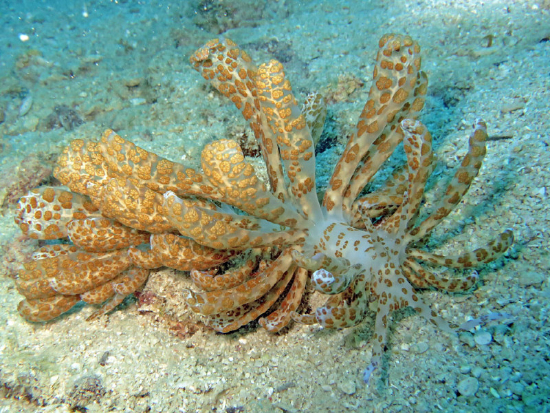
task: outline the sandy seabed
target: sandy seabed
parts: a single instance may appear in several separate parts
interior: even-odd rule
[[[550,84],[550,4],[546,1],[330,1],[273,1],[259,2],[97,1],[0,2],[0,162],[2,214],[0,223],[3,251],[0,284],[0,412],[128,411],[134,412],[550,412],[549,288]],[[474,292],[457,296],[437,291],[423,291],[423,299],[447,320],[459,322],[492,313],[510,314],[508,321],[495,322],[454,337],[440,331],[409,310],[395,314],[390,346],[381,374],[367,387],[361,376],[371,357],[371,321],[341,332],[294,324],[284,334],[272,335],[252,324],[232,334],[220,335],[202,326],[186,307],[180,293],[189,283],[186,274],[164,269],[152,274],[143,292],[155,300],[130,300],[107,318],[85,323],[94,308],[84,305],[55,321],[44,325],[27,323],[15,311],[20,298],[10,276],[14,258],[26,248],[13,221],[14,210],[8,199],[25,158],[52,159],[74,138],[95,139],[108,127],[138,145],[174,160],[196,166],[202,146],[216,138],[240,136],[249,129],[233,107],[188,65],[189,54],[220,32],[237,42],[259,63],[274,57],[283,62],[296,93],[303,98],[308,91],[317,90],[331,97],[324,140],[332,139],[332,147],[318,155],[318,186],[322,188],[367,98],[378,39],[387,32],[410,34],[423,48],[423,67],[430,80],[427,103],[421,118],[433,133],[439,176],[449,176],[467,150],[467,140],[473,120],[481,116],[489,125],[488,151],[482,171],[458,209],[435,232],[429,245],[443,253],[485,243],[504,228],[513,228],[516,244],[503,258],[478,270],[482,281]]]

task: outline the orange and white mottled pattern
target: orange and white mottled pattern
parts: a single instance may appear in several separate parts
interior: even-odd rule
[[[74,219],[84,219],[90,217],[101,217],[99,209],[93,205],[91,201],[87,196],[70,192],[60,188],[46,187],[40,187],[32,190],[26,195],[19,200],[19,209],[15,221],[19,226],[23,233],[34,239],[56,239],[68,236],[68,231],[67,224]]]
[[[421,47],[408,36],[389,34],[381,38],[367,103],[335,169],[321,204],[315,178],[315,149],[327,111],[320,95],[309,95],[304,105],[299,105],[281,63],[275,60],[258,66],[230,39],[213,39],[189,59],[196,70],[235,105],[249,123],[262,150],[269,181],[264,184],[235,141],[222,139],[205,146],[201,156],[201,171],[165,159],[140,148],[108,129],[98,142],[74,141],[61,155],[54,175],[73,192],[52,188],[39,188],[21,199],[17,222],[25,234],[40,239],[66,238],[72,242],[39,249],[20,274],[16,287],[25,297],[18,310],[30,321],[44,321],[57,317],[79,301],[103,305],[93,317],[111,310],[146,281],[150,269],[166,266],[189,272],[196,288],[185,292],[190,309],[210,318],[211,327],[221,332],[230,332],[256,319],[267,331],[278,332],[292,321],[340,329],[358,324],[374,306],[376,313],[371,372],[378,366],[385,347],[392,312],[408,306],[445,331],[457,331],[425,305],[416,289],[434,287],[448,291],[463,291],[474,287],[478,276],[453,277],[433,271],[429,267],[471,268],[493,261],[508,249],[514,238],[508,229],[482,248],[449,257],[423,250],[425,239],[459,203],[478,174],[486,151],[487,127],[480,119],[474,124],[467,154],[432,213],[420,220],[426,182],[433,171],[432,138],[426,127],[416,119],[424,105],[428,81],[421,69]],[[378,190],[365,194],[365,188],[401,142],[407,159]],[[307,313],[297,313],[307,288],[328,296],[325,304]]]
[[[182,237],[169,233],[162,234],[152,234],[148,240],[150,248],[145,250],[134,247],[130,248],[129,254],[133,263],[141,267],[152,269],[167,266],[181,271],[204,270],[217,267],[226,262],[232,257],[237,254],[237,251],[228,249],[224,250],[218,250],[202,245],[191,239]]]
[[[114,250],[110,252],[94,253],[82,251],[73,246],[65,244],[60,244],[42,251],[42,255],[35,255],[31,261],[25,263],[16,282],[17,289],[26,298],[19,305],[19,312],[30,321],[47,321],[54,318],[67,311],[81,300],[91,304],[104,304],[90,317],[96,317],[109,311],[121,303],[124,298],[142,285],[148,276],[148,270],[132,266],[125,249]]]

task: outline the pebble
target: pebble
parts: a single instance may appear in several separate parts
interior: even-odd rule
[[[32,96],[28,95],[25,99],[24,98],[19,109],[19,116],[22,117],[26,115],[30,110],[32,106],[33,102]]]
[[[353,395],[356,391],[356,386],[355,381],[349,380],[350,381],[345,381],[338,384],[338,388],[344,393],[349,395]]]
[[[422,343],[418,343],[412,346],[412,350],[418,354],[421,354],[427,351],[429,347],[427,343],[425,342],[420,342]]]
[[[472,371],[472,375],[477,378],[479,378],[482,374],[484,371],[484,369],[478,366],[476,368],[475,366],[473,370]]]
[[[128,79],[123,82],[126,87],[134,87],[138,86],[143,82],[143,78],[135,77],[137,78],[134,78]]]
[[[465,365],[466,366],[461,366],[460,369],[460,373],[465,374],[467,374],[471,372],[471,366]]]
[[[480,330],[475,333],[474,337],[474,341],[479,345],[488,345],[492,340],[492,334],[485,330]]]
[[[99,55],[90,55],[83,58],[82,57],[82,62],[85,63],[91,63],[93,64],[98,63],[103,60],[103,56]]]
[[[130,100],[130,102],[132,105],[133,106],[137,106],[146,104],[146,99],[142,98],[134,98]]]
[[[510,390],[515,394],[517,395],[521,395],[525,389],[525,387],[522,383],[518,382],[514,382],[516,383],[511,383],[508,385]]]
[[[522,102],[517,101],[519,102],[515,102],[508,104],[506,104],[501,107],[501,112],[505,114],[505,113],[509,113],[518,110],[523,109],[525,108],[525,104]]]
[[[23,129],[26,131],[35,131],[39,123],[39,118],[35,116],[28,116],[30,117],[26,117],[24,122],[23,123]]]
[[[528,286],[540,284],[545,280],[545,276],[541,273],[533,271],[525,271],[527,272],[523,272],[519,275],[518,280],[519,285],[524,286]]]
[[[473,377],[469,377],[465,379],[464,379],[458,383],[457,389],[461,395],[468,397],[473,396],[477,392],[479,387],[479,383],[477,379]]]

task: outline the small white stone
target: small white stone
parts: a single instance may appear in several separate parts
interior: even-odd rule
[[[19,116],[22,117],[26,115],[29,111],[31,109],[33,102],[32,96],[30,95],[28,95],[22,102],[20,107],[19,110]]]
[[[134,98],[130,100],[130,102],[132,105],[133,106],[137,106],[146,104],[146,99],[142,98]]]
[[[479,378],[482,374],[484,371],[484,369],[478,366],[476,366],[472,371],[472,375],[477,378]]]
[[[349,395],[353,395],[356,391],[356,385],[354,381],[350,380],[349,381],[345,381],[338,384],[338,388],[344,393]]]
[[[82,59],[83,62],[86,63],[90,63],[94,64],[98,63],[103,60],[103,56],[99,55],[90,55],[83,58]]]
[[[422,343],[418,343],[412,346],[412,350],[418,354],[421,354],[427,351],[429,347],[427,343],[425,342],[420,342]]]
[[[471,366],[465,365],[466,366],[461,366],[460,369],[460,373],[465,374],[467,374],[471,372]]]
[[[473,396],[477,392],[479,387],[479,383],[477,379],[473,377],[468,377],[458,383],[457,389],[462,396],[464,396],[468,397]]]
[[[545,280],[545,276],[541,273],[533,271],[528,271],[521,273],[518,278],[518,281],[519,285],[524,286],[522,287],[533,285],[541,284]]]
[[[476,344],[481,345],[488,345],[492,340],[492,336],[488,331],[484,330],[480,330],[475,333],[474,338]]]

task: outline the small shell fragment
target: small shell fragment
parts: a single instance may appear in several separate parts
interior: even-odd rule
[[[26,115],[30,110],[32,106],[33,102],[32,96],[28,95],[22,102],[22,103],[19,109],[19,116],[22,117]]]
[[[426,342],[419,342],[421,343],[417,343],[412,346],[411,347],[412,351],[413,351],[418,354],[422,354],[428,350],[429,346]]]
[[[458,392],[463,396],[468,397],[475,395],[479,388],[479,383],[477,379],[473,377],[469,377],[459,382],[457,388]]]
[[[492,334],[485,330],[480,330],[475,333],[474,338],[476,344],[481,345],[487,345],[491,343],[492,339]]]
[[[356,385],[354,380],[347,380],[340,383],[338,383],[338,388],[344,393],[349,395],[353,395],[356,391]]]

